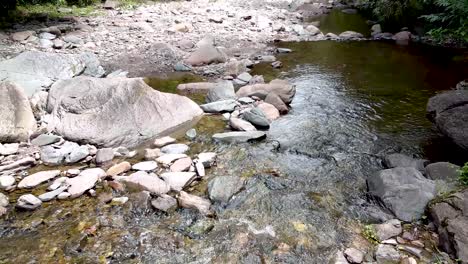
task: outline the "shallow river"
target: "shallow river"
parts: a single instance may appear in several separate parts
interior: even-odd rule
[[[218,175],[237,175],[246,179],[246,187],[225,206],[217,205],[217,217],[206,218],[187,210],[180,210],[168,215],[156,212],[133,197],[123,206],[97,204],[96,198],[84,197],[71,201],[46,203],[41,210],[12,214],[0,224],[0,263],[251,263],[326,263],[335,250],[354,240],[362,222],[373,222],[388,218],[386,214],[365,198],[365,178],[381,168],[381,156],[396,151],[434,160],[449,160],[460,164],[466,158],[451,143],[439,137],[425,117],[425,106],[428,98],[440,91],[451,87],[468,75],[467,63],[468,54],[420,46],[398,46],[388,43],[366,42],[341,43],[324,41],[312,43],[287,43],[281,45],[294,49],[293,53],[280,57],[286,67],[274,73],[269,66],[259,66],[254,70],[270,79],[276,76],[284,77],[297,86],[297,94],[292,104],[291,112],[273,123],[266,141],[254,144],[230,146],[212,144],[209,135],[224,129],[225,123],[218,118],[203,119],[197,126],[200,136],[192,147],[198,150],[215,150],[221,153],[217,167],[207,172],[209,177],[193,189],[193,193],[205,195],[207,180]]]

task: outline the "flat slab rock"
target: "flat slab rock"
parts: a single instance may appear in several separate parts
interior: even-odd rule
[[[18,187],[19,188],[32,188],[42,183],[52,179],[60,175],[60,170],[54,170],[50,171],[44,171],[38,172],[24,178],[19,182]]]
[[[99,168],[89,169],[83,171],[77,176],[73,178],[69,178],[65,181],[69,186],[67,191],[70,195],[69,198],[75,198],[80,196],[90,189],[93,188],[99,179],[100,178],[106,176],[105,171]]]
[[[170,186],[171,190],[177,191],[181,191],[184,187],[188,186],[196,177],[196,174],[193,172],[167,172],[169,173],[165,173],[161,174],[161,178]]]
[[[261,131],[244,131],[242,132],[233,132],[219,133],[215,134],[212,136],[215,141],[223,142],[228,143],[238,143],[247,142],[251,141],[264,139],[266,137],[266,133]]]
[[[164,181],[159,178],[155,175],[151,175],[143,171],[138,172],[134,173],[129,176],[123,176],[116,179],[122,181],[127,184],[140,189],[148,191],[154,194],[160,195],[168,193],[170,190],[170,186]]]

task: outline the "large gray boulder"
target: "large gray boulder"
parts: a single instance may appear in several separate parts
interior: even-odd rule
[[[14,58],[0,62],[0,80],[8,80],[18,84],[24,88],[25,92],[29,97],[38,91],[49,87],[57,80],[68,79],[83,73],[96,77],[102,77],[104,71],[100,65],[97,57],[93,54],[87,53],[79,55],[61,54],[32,51],[26,51]]]
[[[214,63],[222,63],[227,61],[227,56],[223,51],[223,50],[219,48],[212,45],[206,44],[208,45],[202,45],[189,56],[186,61],[189,65],[196,66],[204,65]]]
[[[36,130],[36,122],[30,105],[26,95],[21,87],[10,82],[0,82],[0,142],[12,142],[27,141],[30,134]]]
[[[88,77],[77,77],[72,79],[59,81],[53,85],[49,93],[47,109],[52,115],[50,127],[58,134],[71,141],[91,144],[102,147],[134,147],[148,140],[170,131],[183,124],[198,118],[203,112],[198,105],[186,97],[174,94],[162,93],[151,88],[140,78],[129,79],[125,78],[117,78],[103,79]]]
[[[436,193],[436,186],[433,181],[425,178],[417,169],[410,167],[400,167],[398,168],[388,169],[380,171],[375,175],[367,179],[367,183],[370,194],[380,199],[386,207],[390,210],[401,220],[409,222],[420,218],[424,212],[425,208],[429,201],[435,197]]]
[[[454,90],[445,92],[430,98],[427,107],[427,113],[429,118],[437,127],[441,132],[443,134],[451,139],[463,149],[468,150],[468,90]]]
[[[209,196],[211,200],[226,203],[236,194],[243,188],[244,184],[244,179],[237,176],[218,176],[210,181],[208,185]]]

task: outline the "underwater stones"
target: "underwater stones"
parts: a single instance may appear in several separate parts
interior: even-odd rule
[[[169,212],[176,209],[177,207],[177,200],[169,195],[164,194],[152,200],[151,203],[151,204],[154,208],[165,212]]]
[[[194,209],[198,210],[201,214],[206,215],[210,215],[213,213],[211,209],[211,202],[208,200],[204,198],[197,196],[189,194],[183,191],[181,191],[177,197],[180,206],[184,208],[190,209]]]
[[[230,200],[232,196],[239,192],[244,186],[244,181],[242,178],[235,176],[218,176],[210,181],[208,185],[208,190],[209,196],[211,200],[219,202],[226,203]]]
[[[252,141],[256,140],[260,140],[266,137],[266,133],[261,131],[246,131],[242,132],[232,132],[218,133],[213,135],[212,137],[215,141],[227,143],[239,143]]]
[[[17,205],[16,206],[21,209],[29,210],[33,210],[41,206],[42,202],[42,201],[32,194],[27,194],[20,196],[17,201]]]
[[[60,170],[54,170],[50,171],[44,171],[38,172],[26,177],[19,182],[18,187],[19,188],[31,188],[35,187],[40,184],[54,178],[59,175],[60,175]]]

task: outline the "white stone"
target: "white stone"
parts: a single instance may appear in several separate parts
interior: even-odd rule
[[[13,176],[9,175],[5,176],[0,176],[0,187],[1,189],[5,189],[9,188],[15,184],[15,178]]]
[[[196,174],[192,172],[171,172],[167,173],[162,173],[161,178],[170,186],[171,190],[178,191],[180,191],[194,180],[196,176]]]
[[[156,148],[160,148],[170,144],[172,144],[176,142],[176,139],[166,136],[168,137],[164,137],[156,139],[153,144]]]
[[[26,177],[19,182],[18,187],[19,188],[32,188],[42,183],[54,178],[59,175],[60,175],[60,170],[53,170],[51,171],[44,171],[38,172]]]
[[[150,192],[154,194],[158,194],[158,195],[167,193],[170,189],[169,185],[165,182],[157,177],[158,176],[153,176],[143,171],[139,171],[127,177],[124,176],[116,178],[126,183]]]
[[[17,207],[24,209],[32,210],[37,208],[42,205],[42,201],[35,196],[31,194],[26,194],[21,196],[20,196],[17,201]]]
[[[214,152],[204,152],[206,153],[202,153],[198,154],[198,160],[206,167],[204,168],[208,168],[214,165],[216,161],[217,154]]]
[[[166,154],[156,159],[157,162],[162,164],[166,166],[170,165],[170,164],[176,160],[187,157],[187,155],[185,154]]]
[[[146,162],[141,162],[133,165],[132,168],[133,170],[142,171],[154,171],[158,166],[156,162],[154,161],[144,161]]]

